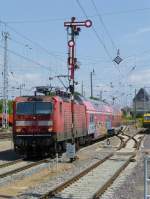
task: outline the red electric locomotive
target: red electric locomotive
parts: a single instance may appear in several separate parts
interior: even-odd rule
[[[16,152],[29,156],[29,155],[34,153],[39,154],[55,154],[57,148],[58,153],[65,151],[65,141],[71,139],[71,105],[69,97],[52,96],[54,97],[46,96],[30,96],[28,97],[17,97],[15,101],[13,106],[14,110],[13,137],[14,141],[14,147]],[[80,101],[75,101],[74,107],[75,129],[75,138],[78,138],[86,136],[86,117],[85,106]]]
[[[16,152],[22,155],[28,156],[33,155],[55,155],[56,151],[60,154],[66,150],[66,142],[71,139],[71,127],[72,123],[71,118],[71,103],[70,98],[65,93],[60,95],[48,96],[41,95],[33,96],[17,97],[14,102],[13,107],[13,134],[14,148]],[[113,112],[113,108],[107,105],[103,102],[99,102],[95,105],[93,101],[86,100],[78,95],[75,100],[74,107],[74,121],[75,128],[74,135],[76,143],[81,144],[85,143],[103,136],[112,125],[117,117],[117,126],[120,125],[121,116],[121,112]],[[107,127],[109,122],[109,128]]]

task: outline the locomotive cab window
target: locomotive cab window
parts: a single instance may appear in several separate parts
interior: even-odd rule
[[[38,114],[48,114],[52,113],[53,107],[51,102],[35,102],[35,113]]]
[[[34,114],[34,103],[32,102],[20,102],[16,104],[16,114],[19,115],[30,115]]]
[[[150,116],[144,116],[144,120],[150,120]]]
[[[29,115],[44,114],[51,114],[53,110],[53,104],[50,102],[20,102],[16,104],[16,114],[19,115]]]

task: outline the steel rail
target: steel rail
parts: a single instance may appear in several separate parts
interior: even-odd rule
[[[40,199],[47,199],[54,196],[58,193],[60,192],[78,180],[82,177],[84,176],[104,162],[111,158],[114,154],[113,153],[108,156],[107,156],[102,160],[99,161],[90,167],[86,169],[80,173],[63,183],[59,185],[59,186],[52,190],[40,197]],[[128,165],[133,159],[136,155],[134,152],[132,152],[130,157],[127,160],[114,174],[99,190],[94,194],[93,199],[98,199],[100,195],[102,195],[106,189],[110,186],[119,175]],[[131,139],[136,140],[131,137],[132,136],[128,136],[128,139],[125,141],[123,141],[123,137],[119,137],[121,141],[121,144],[119,148],[116,150],[120,150],[120,149],[125,147],[127,142]],[[117,136],[118,138],[118,135]]]
[[[8,139],[12,138],[12,133],[0,133],[0,139]]]
[[[111,186],[111,185],[114,181],[120,174],[129,164],[134,157],[136,155],[132,155],[121,167],[119,170],[114,173],[114,174],[102,187],[94,194],[93,199],[99,199],[100,196],[105,192],[107,188]]]
[[[137,154],[133,154],[123,166],[109,179],[106,184],[105,184],[94,194],[93,199],[99,199],[100,196],[105,192],[107,188],[111,186],[111,185],[114,181],[120,174],[129,164],[134,158],[136,155]],[[134,137],[138,134],[140,133],[138,132],[133,136],[129,136],[129,138],[130,139],[126,140],[126,144],[129,140],[133,139],[135,141],[135,145],[134,146],[136,152],[139,148],[141,143],[141,142],[144,137],[144,136],[139,137],[141,138],[138,142]]]
[[[23,159],[16,159],[18,160],[8,162],[0,165],[0,168],[2,168],[10,166],[19,162],[23,161]]]
[[[40,164],[49,162],[49,160],[47,159],[43,159],[45,160],[36,161],[38,162],[29,163],[28,165],[24,166],[18,168],[7,172],[2,174],[0,174],[0,178],[2,178],[6,177],[10,175],[12,175],[25,170],[38,165]]]
[[[116,149],[119,150],[124,147],[125,144],[123,143],[125,143],[123,139],[124,138],[119,135],[116,135],[116,137],[120,139],[120,144],[118,148]]]
[[[97,167],[104,162],[113,156],[113,153],[110,154],[104,158],[105,159],[100,160],[94,164],[90,167],[86,169],[80,173],[70,179],[65,182],[61,184],[57,187],[51,191],[45,194],[44,196],[40,197],[40,199],[46,199],[53,196],[57,193],[61,191],[75,182],[79,179],[84,176],[95,168]]]
[[[136,140],[134,147],[135,148],[137,149],[135,150],[139,150],[141,143],[145,136],[145,135],[140,137],[139,136],[137,141],[135,137],[136,136],[136,134],[133,139],[134,140]]]

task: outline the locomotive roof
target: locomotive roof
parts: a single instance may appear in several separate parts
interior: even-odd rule
[[[36,101],[50,101],[51,99],[51,97],[49,96],[39,95],[37,96],[24,96],[16,97],[15,101],[19,102],[23,102]]]
[[[91,99],[89,99],[79,95],[75,95],[75,103],[82,104],[84,104],[86,106],[87,110],[92,111],[104,112],[115,113],[121,112],[119,107],[116,105],[111,105],[103,101],[99,101]],[[69,102],[71,101],[70,97],[66,95],[62,96],[57,96],[59,95],[52,96],[38,95],[36,96],[21,96],[16,98],[15,101],[18,102],[36,101],[52,101],[52,99],[55,99],[57,101],[62,101]]]
[[[103,101],[99,101],[91,99],[88,99],[84,97],[80,96],[80,98],[81,98],[83,102],[86,106],[89,111],[95,111],[102,112],[113,113],[111,112],[116,113],[121,113],[121,110],[119,106],[117,105],[111,105]]]
[[[150,116],[150,113],[144,113],[144,116]]]
[[[57,101],[62,101],[69,102],[71,101],[70,97],[65,95],[63,96],[59,96],[57,95],[53,96],[37,95],[35,96],[20,96],[15,98],[15,101],[18,102],[22,102],[37,101],[52,101],[50,100],[55,99]],[[81,98],[77,96],[75,96],[75,102],[81,104],[83,104],[83,102]]]

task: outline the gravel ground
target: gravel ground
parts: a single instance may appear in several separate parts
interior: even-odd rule
[[[90,150],[90,155],[88,159],[87,159],[86,155],[89,155],[89,150],[88,150],[85,148],[82,149],[80,154],[79,155],[80,159],[72,164],[73,168],[70,170],[63,173],[63,175],[53,176],[55,177],[50,178],[44,183],[38,184],[40,185],[33,188],[28,189],[28,191],[26,191],[19,196],[17,197],[21,199],[30,198],[34,198],[34,199],[39,197],[46,192],[49,191],[54,188],[59,184],[70,178],[78,173],[91,165],[96,162],[96,159],[100,159],[102,158],[111,151],[112,153],[112,149],[115,149],[116,145],[117,145],[121,142],[118,142],[118,138],[116,137],[112,137],[110,143],[111,141],[111,146],[107,146],[106,141],[101,142],[96,150]],[[125,171],[125,175],[129,174],[129,178],[131,173],[133,167],[134,167],[136,163],[133,163],[129,165],[132,168],[127,168],[130,170]],[[119,186],[121,181],[122,183],[127,180],[126,179],[126,177],[125,179],[119,180]],[[118,195],[113,199],[119,199]],[[131,131],[130,134],[133,133],[133,134],[136,132]],[[93,146],[88,147],[92,149],[93,149]],[[125,196],[124,198],[120,198],[123,199],[127,199]],[[109,196],[107,199],[111,199]],[[104,151],[105,148],[105,153],[101,151]],[[100,153],[95,153],[95,152],[99,152]],[[109,195],[110,197],[110,192]],[[82,153],[83,151],[83,155]]]
[[[141,148],[137,156],[137,161],[129,164],[129,166],[121,173],[120,177],[116,179],[112,186],[99,198],[102,199],[140,199],[144,198],[144,162],[145,150],[150,150],[150,144],[149,146],[150,140],[150,135],[146,135],[146,137],[145,137]]]
[[[59,197],[63,199],[69,198],[76,199],[91,199],[94,193],[108,181],[114,174],[122,165],[124,165],[128,158],[132,156],[130,155],[119,155],[119,154],[113,156],[88,173],[88,174],[81,178],[70,186],[66,188],[55,196],[54,199],[58,199]]]
[[[20,172],[7,177],[3,178],[0,179],[0,193],[2,188],[3,190],[3,187],[7,185],[8,187],[8,183],[10,186],[10,184],[14,184],[15,180],[17,181],[18,180],[23,180],[24,178],[32,175],[39,172],[45,168],[48,168],[46,167],[50,166],[51,162],[49,163],[43,163],[34,167],[32,167],[23,171]]]
[[[16,155],[13,149],[13,144],[12,140],[0,139],[0,165],[8,162],[13,161],[19,158],[20,157]]]
[[[0,175],[10,171],[12,171],[19,168],[26,166],[34,162],[26,161],[22,161],[17,163],[16,163],[12,165],[10,165],[6,167],[4,167],[0,169]]]
[[[0,139],[0,151],[3,151],[13,149],[13,142],[10,140],[4,140],[6,139],[2,140],[4,139]]]
[[[95,158],[94,160],[92,156],[91,158],[81,161],[79,160],[75,162],[70,166],[72,167],[68,172],[68,170],[63,173],[64,174],[57,176],[56,174],[54,177],[50,177],[47,182],[43,183],[36,187],[28,189],[29,190],[19,196],[18,198],[23,199],[29,198],[30,197],[31,199],[34,198],[34,199],[39,197],[43,194],[58,186],[58,184],[62,183],[67,180],[79,173],[83,170],[92,165],[98,161],[97,159],[103,159],[109,153],[102,153],[95,156]]]
[[[6,198],[14,195],[15,196],[10,198],[18,198],[22,199],[31,198],[38,198],[43,194],[48,191],[49,191],[55,187],[59,184],[70,178],[91,165],[95,163],[98,159],[102,159],[103,158],[111,152],[120,144],[120,140],[116,137],[115,136],[111,138],[110,139],[110,145],[107,145],[107,144],[106,140],[100,142],[82,149],[77,153],[79,157],[80,158],[71,164],[70,163],[66,163],[67,159],[66,160],[65,154],[62,159],[62,163],[56,164],[56,162],[49,164],[45,164],[42,169],[46,169],[43,173],[45,172],[46,178],[44,175],[44,178],[40,173],[40,169],[38,169],[38,166],[36,172],[34,169],[31,171],[29,170],[23,173],[21,171],[20,174],[15,174],[13,178],[7,180],[10,181],[9,187],[1,186],[0,189],[4,191],[2,193],[0,190],[0,198]],[[33,173],[38,173],[39,171],[39,176],[41,175],[41,179],[36,180],[36,177],[33,181],[33,177],[32,177]],[[128,131],[129,135],[135,134],[135,129]],[[28,177],[32,178],[32,183],[29,183]],[[20,184],[22,183],[21,187],[17,188],[17,183]],[[133,167],[137,163],[132,163]],[[124,183],[125,179],[120,182]],[[130,169],[125,173],[129,173]],[[119,198],[120,197],[117,198],[117,197],[113,199],[120,199]],[[129,199],[124,197],[125,198],[120,198],[123,199]],[[6,192],[5,193],[4,187],[5,187]],[[27,178],[26,182],[24,179],[26,179]],[[15,191],[14,191],[14,187],[15,187]],[[136,198],[131,198],[134,199]]]
[[[98,159],[102,159],[116,148],[117,147],[115,146],[120,144],[120,140],[116,137],[112,137],[111,139],[110,137],[110,146],[109,144],[108,146],[106,141],[102,141],[81,149],[77,154],[79,158],[75,162],[71,163],[67,163],[68,159],[66,158],[65,153],[62,159],[62,163],[56,164],[56,162],[51,163],[47,164],[43,164],[43,169],[41,165],[41,170],[37,168],[36,172],[35,169],[29,170],[25,172],[20,172],[20,174],[16,174],[6,180],[3,179],[1,184],[0,191],[0,197],[6,198],[14,195],[14,198],[37,198],[42,194],[57,186],[59,184],[70,178],[70,177],[75,175],[86,168],[98,161]],[[34,174],[39,176],[34,179]],[[9,182],[9,187],[5,186],[7,181],[8,185]],[[30,181],[32,181],[32,184],[29,180],[30,176],[31,177]],[[21,195],[17,197],[16,196],[16,195]],[[42,171],[41,173],[39,172]],[[3,182],[3,187],[2,185]],[[17,189],[18,186],[18,191]]]
[[[13,149],[7,149],[9,150],[0,151],[0,165],[8,162],[13,161],[20,158],[18,155],[16,155]]]

